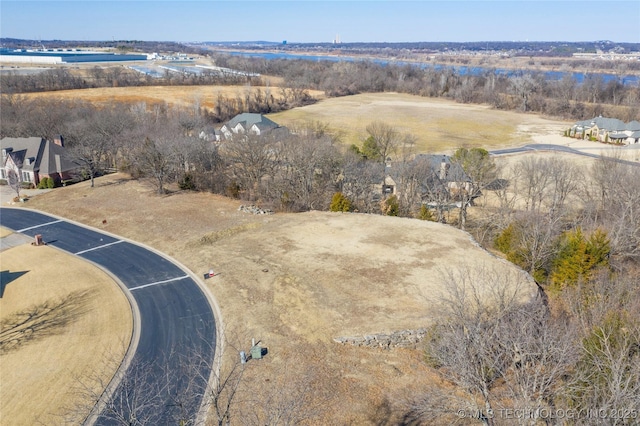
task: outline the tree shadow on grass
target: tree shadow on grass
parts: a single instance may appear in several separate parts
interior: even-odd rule
[[[16,349],[33,340],[62,332],[66,326],[76,320],[88,311],[86,303],[90,296],[88,290],[73,292],[60,300],[49,300],[43,303],[32,306],[24,310],[11,315],[0,322],[0,355]]]

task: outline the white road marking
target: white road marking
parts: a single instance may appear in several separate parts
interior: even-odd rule
[[[54,221],[53,221],[42,224],[29,227],[17,231],[15,232],[21,233],[25,231],[37,228],[48,225],[58,223],[63,221],[61,220],[56,220]]]
[[[166,283],[185,279],[190,277],[187,275],[184,276],[175,278],[151,283],[135,287],[128,289],[131,291],[148,287]]]
[[[117,241],[109,243],[99,246],[84,250],[75,253],[75,255],[85,254],[84,253],[99,249],[116,244],[123,242],[123,240],[117,240]]]

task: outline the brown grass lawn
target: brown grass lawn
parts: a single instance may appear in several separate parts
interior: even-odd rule
[[[0,318],[2,333],[0,341],[0,422],[7,425],[62,424],[78,424],[87,414],[92,405],[80,391],[82,387],[79,378],[95,392],[102,392],[96,380],[109,381],[122,358],[131,338],[132,318],[129,303],[120,289],[108,275],[91,264],[51,247],[40,247],[24,244],[2,251],[0,266],[3,272],[3,282],[8,271],[14,279],[9,282],[0,301]],[[16,325],[28,316],[34,316],[22,326]],[[8,235],[4,229],[1,236]]]
[[[333,131],[342,136],[343,142],[349,145],[354,143],[360,146],[367,135],[366,130],[367,125],[376,120],[382,121],[416,137],[417,141],[415,148],[417,152],[440,153],[450,152],[460,147],[483,147],[488,149],[509,146],[516,146],[531,142],[534,135],[551,133],[559,135],[572,123],[545,119],[539,116],[507,111],[494,110],[485,105],[459,104],[451,101],[396,93],[375,93],[325,99],[315,104],[268,115],[271,119],[286,126],[294,126],[310,121],[318,121],[328,123]]]
[[[170,106],[188,107],[198,103],[203,107],[210,109],[214,107],[216,99],[220,95],[228,98],[245,97],[247,93],[259,90],[264,94],[268,91],[278,100],[281,96],[281,90],[277,87],[241,86],[143,86],[141,87],[127,87],[101,88],[74,90],[67,90],[52,92],[35,93],[20,95],[29,98],[60,98],[68,100],[82,100],[98,105],[107,105],[113,102],[120,102],[134,104],[145,102],[148,106],[166,103]],[[322,97],[322,92],[310,91],[311,96]]]
[[[38,195],[26,203],[25,207],[59,213],[62,205],[67,217],[147,244],[176,258],[199,276],[211,268],[221,274],[205,282],[220,305],[225,326],[228,359],[237,359],[237,350],[249,350],[251,338],[258,340],[270,351],[263,360],[249,362],[243,385],[243,399],[251,408],[239,408],[245,415],[267,405],[264,401],[275,391],[287,392],[287,399],[302,395],[308,399],[304,409],[318,408],[319,420],[314,424],[373,424],[377,410],[389,399],[393,403],[424,388],[435,379],[422,360],[422,351],[410,349],[369,349],[340,345],[332,340],[337,337],[389,332],[424,327],[430,323],[442,289],[441,270],[461,264],[471,268],[480,265],[505,271],[515,271],[512,266],[493,257],[478,247],[466,233],[444,225],[416,220],[373,215],[318,212],[256,216],[237,211],[242,202],[204,193],[176,192],[166,196],[155,196],[152,187],[121,174],[99,178],[94,189],[86,182]],[[82,351],[86,345],[77,342],[75,351]],[[525,284],[526,292],[533,290]]]
[[[360,146],[367,135],[366,126],[376,120],[382,121],[416,137],[415,152],[438,153],[451,152],[460,147],[484,147],[488,149],[530,143],[535,135],[560,134],[573,123],[542,118],[538,116],[509,111],[499,111],[485,105],[459,104],[448,100],[429,98],[397,93],[375,93],[325,99],[323,92],[310,90],[311,95],[320,100],[316,104],[268,115],[271,119],[280,124],[291,127],[313,121],[327,123],[332,131],[340,136],[346,145],[355,144]],[[280,89],[276,87],[222,86],[152,86],[144,87],[103,88],[36,93],[23,95],[29,98],[56,97],[69,100],[78,99],[100,105],[105,105],[114,102],[123,102],[133,104],[144,102],[148,105],[163,104],[186,107],[198,102],[204,107],[213,108],[218,94],[228,97],[244,97],[249,90],[269,90],[276,98],[280,96]]]
[[[234,415],[253,413],[268,405],[265,400],[302,398],[305,409],[317,415],[315,424],[376,424],[385,404],[392,406],[433,384],[436,379],[424,363],[420,349],[369,349],[340,345],[332,340],[337,337],[415,329],[428,325],[439,305],[438,298],[443,286],[442,270],[460,265],[472,268],[478,265],[514,272],[513,267],[481,250],[466,233],[444,225],[415,220],[371,215],[316,212],[255,216],[237,211],[242,202],[206,193],[175,192],[158,197],[150,186],[121,174],[99,178],[94,189],[86,182],[37,195],[21,206],[51,212],[150,245],[182,262],[198,276],[211,268],[221,274],[205,282],[221,307],[228,361],[237,359],[239,350],[248,351],[253,337],[270,350],[265,359],[248,363],[242,391],[246,396]],[[344,135],[344,143],[359,143],[369,122],[380,119],[418,137],[418,150],[446,152],[463,145],[488,147],[519,145],[533,140],[535,135],[560,134],[567,124],[535,116],[406,95],[386,93],[323,100],[317,104],[269,116],[281,124],[290,125],[307,120],[323,121]],[[111,293],[89,298],[84,305],[104,316],[99,324],[119,323],[108,331],[95,329],[101,345],[86,337],[77,324],[94,316],[83,315],[56,334],[31,342],[8,354],[6,359],[22,354],[9,370],[14,377],[41,376],[49,380],[45,373],[32,374],[33,365],[44,365],[39,356],[54,347],[62,359],[49,369],[71,384],[74,376],[91,374],[77,354],[92,353],[95,360],[108,344],[113,346],[130,327],[130,316],[123,315],[114,284],[97,285],[98,278],[81,282],[92,296],[109,288]],[[196,87],[144,88],[98,89],[29,96],[66,96],[98,103],[119,100],[189,104],[198,98],[205,106],[221,89],[241,94],[244,88]],[[3,356],[3,417],[15,405],[34,413],[32,397],[5,385],[5,360]],[[51,276],[53,266],[40,266],[9,285],[8,290],[40,271]],[[43,300],[59,300],[77,289],[48,286],[61,291]],[[51,401],[44,416],[61,411],[66,403]],[[42,299],[30,297],[18,298],[21,303],[35,304]],[[85,262],[65,262],[70,268],[87,268]],[[2,254],[3,265],[11,260],[12,249]],[[47,250],[59,255],[55,250],[25,246],[19,250]],[[11,293],[5,293],[2,316],[9,301]],[[11,269],[28,268],[22,264],[7,263]],[[117,328],[107,345],[104,335]],[[97,300],[114,300],[93,307]],[[67,389],[63,383],[50,389]]]

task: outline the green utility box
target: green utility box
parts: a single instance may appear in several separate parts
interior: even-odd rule
[[[256,345],[251,348],[250,353],[252,359],[261,359],[262,357],[262,347]]]

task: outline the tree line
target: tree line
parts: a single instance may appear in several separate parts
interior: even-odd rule
[[[160,78],[138,72],[121,65],[107,67],[95,66],[82,72],[68,68],[52,68],[36,73],[24,74],[17,72],[3,72],[0,76],[0,85],[3,89],[3,94],[12,94],[67,90],[109,87],[125,87],[166,85],[179,85],[183,86],[196,85],[264,85],[260,77],[218,72],[204,69],[199,73],[178,73],[166,70]]]
[[[600,115],[614,117],[627,121],[640,119],[640,87],[623,84],[621,78],[628,69],[624,64],[619,64],[614,73],[614,78],[606,82],[600,75],[587,73],[584,81],[579,84],[569,72],[559,80],[549,80],[543,71],[535,69],[534,63],[529,70],[521,70],[511,74],[499,73],[494,69],[489,69],[477,75],[470,73],[463,74],[448,66],[419,67],[413,64],[379,64],[369,60],[355,61],[314,61],[283,59],[266,59],[224,55],[213,55],[214,60],[221,66],[263,74],[281,76],[288,87],[297,87],[324,91],[327,96],[342,96],[370,92],[398,92],[429,97],[441,97],[463,103],[485,103],[498,109],[540,113],[552,116],[575,119],[585,119]]]
[[[585,168],[560,158],[527,157],[503,168],[484,149],[459,149],[450,160],[465,172],[465,189],[448,190],[428,162],[416,161],[412,137],[383,122],[369,123],[361,144],[346,149],[324,123],[308,123],[285,134],[242,135],[217,144],[200,134],[216,120],[196,104],[188,108],[115,104],[100,109],[86,103],[57,100],[32,100],[4,93],[1,100],[2,137],[64,135],[70,157],[81,166],[83,178],[93,178],[114,167],[149,183],[160,194],[176,189],[208,191],[246,200],[280,211],[331,210],[368,212],[443,221],[465,228],[480,244],[512,261],[536,280],[541,297],[524,302],[508,289],[520,279],[487,270],[454,269],[442,271],[447,290],[440,300],[443,308],[433,327],[424,352],[426,361],[450,387],[435,385],[410,401],[396,401],[391,417],[403,418],[403,424],[452,423],[461,407],[474,421],[490,424],[509,423],[495,414],[501,409],[528,409],[520,424],[561,423],[540,414],[556,409],[604,410],[608,424],[633,424],[640,409],[640,268],[640,217],[636,211],[640,204],[639,169],[612,158],[602,158]],[[246,110],[252,97],[221,99],[220,117]],[[512,97],[522,109],[531,108],[537,92],[527,91],[528,77],[523,77],[523,89]],[[396,194],[384,193],[384,178],[393,169]],[[493,283],[490,299],[477,298],[481,281]],[[291,98],[305,97],[302,83],[290,90]],[[603,418],[585,417],[575,423],[598,424]],[[340,63],[335,67],[352,67],[352,71],[368,64]],[[308,74],[295,77],[304,80],[315,76],[312,65]],[[375,73],[365,81],[376,82]],[[425,208],[425,199],[434,207]]]
[[[577,83],[568,65],[560,68],[566,72],[560,80],[547,79],[543,70],[536,70],[535,60],[530,68],[506,74],[490,68],[479,74],[459,72],[453,66],[439,65],[421,67],[416,64],[381,64],[370,60],[354,61],[316,61],[281,59],[265,59],[210,53],[210,57],[220,66],[262,75],[282,77],[283,86],[292,90],[321,90],[328,96],[342,96],[371,92],[398,92],[430,97],[441,97],[463,103],[484,103],[497,109],[539,113],[551,116],[580,120],[600,115],[614,117],[627,121],[640,120],[640,86],[623,83],[622,78],[629,69],[628,65],[617,63],[613,70],[613,78],[606,80],[596,73],[586,73],[584,81]],[[96,66],[82,73],[66,68],[56,68],[35,74],[1,73],[0,82],[4,93],[22,93],[83,88],[161,85],[264,85],[264,77],[222,74],[206,70],[199,74],[174,73],[167,70],[162,77],[157,78],[139,73],[122,66],[104,67]]]
[[[640,168],[604,156],[587,167],[580,167],[568,160],[535,156],[528,157],[496,170],[500,185],[485,185],[466,227],[484,247],[503,256],[533,277],[539,289],[539,296],[525,301],[518,294],[526,285],[522,277],[482,267],[451,267],[443,269],[444,293],[439,299],[440,309],[426,342],[425,359],[446,385],[435,385],[399,408],[401,424],[450,424],[464,418],[465,422],[489,425],[516,424],[526,425],[547,424],[636,424],[640,415],[640,219],[634,212],[640,202],[640,188],[630,183],[640,178]]]

